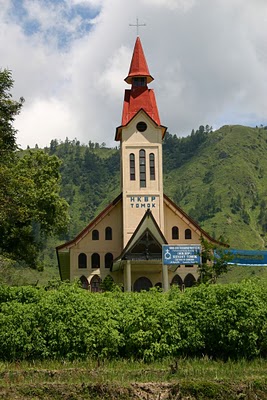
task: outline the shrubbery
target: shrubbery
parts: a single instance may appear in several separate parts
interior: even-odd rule
[[[267,355],[267,283],[255,280],[240,284],[222,285],[201,285],[195,288],[187,289],[182,293],[176,288],[165,294],[154,289],[149,292],[137,293],[90,293],[74,285],[64,283],[53,289],[28,287],[0,287],[0,359],[9,361],[27,359],[72,359],[92,357],[97,358],[122,358],[143,359],[148,361],[168,356],[206,356],[223,359],[232,358],[250,358]]]

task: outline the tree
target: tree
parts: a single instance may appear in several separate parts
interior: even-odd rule
[[[202,237],[201,238],[201,248],[202,246],[201,254],[202,262],[199,266],[200,280],[201,283],[216,283],[218,277],[225,273],[227,273],[229,268],[228,265],[229,261],[233,258],[231,254],[227,252],[225,248],[228,245],[223,246],[219,246],[209,242]]]
[[[59,171],[60,161],[56,156],[50,156],[39,150],[33,152],[28,151],[23,154],[17,151],[16,138],[16,132],[13,126],[14,116],[20,112],[22,104],[22,98],[19,103],[11,99],[10,90],[13,84],[10,71],[0,71],[0,255],[5,255],[12,259],[25,261],[30,266],[36,266],[38,254],[43,240],[47,235],[60,232],[68,225],[67,202],[60,197],[60,176]]]
[[[5,69],[4,71],[0,70],[0,164],[6,163],[8,159],[10,160],[14,154],[15,150],[17,150],[16,139],[16,131],[13,126],[13,123],[16,115],[18,115],[21,109],[24,99],[21,97],[19,101],[13,100],[10,91],[13,86],[13,81],[11,71]]]

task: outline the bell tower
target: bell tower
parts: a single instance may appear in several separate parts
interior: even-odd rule
[[[125,92],[122,116],[122,123],[116,130],[115,140],[120,141],[121,157],[121,187],[123,203],[123,247],[127,244],[138,225],[148,208],[151,212],[162,232],[164,228],[163,191],[162,160],[162,142],[167,128],[161,125],[154,92],[153,89],[148,89],[148,84],[153,81],[153,77],[150,75],[140,39],[141,38],[137,37],[128,75],[125,79],[126,83],[130,84],[132,89],[126,89]]]

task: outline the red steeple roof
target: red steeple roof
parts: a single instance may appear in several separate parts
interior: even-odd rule
[[[150,74],[142,47],[141,42],[139,37],[137,37],[134,49],[131,63],[128,76],[124,80],[131,85],[131,89],[125,90],[125,94],[124,99],[122,115],[122,122],[121,126],[117,128],[116,133],[115,140],[121,140],[122,127],[124,127],[142,110],[150,117],[155,124],[161,128],[163,138],[167,128],[161,125],[155,95],[153,89],[147,88],[147,83],[151,82],[153,78]]]
[[[126,82],[130,84],[132,83],[132,78],[135,77],[146,77],[147,79],[147,83],[153,82],[153,78],[150,74],[145,57],[140,39],[141,38],[137,37],[134,49],[131,63],[128,75],[125,79]]]

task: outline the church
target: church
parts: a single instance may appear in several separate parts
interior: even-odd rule
[[[176,284],[182,288],[192,286],[198,278],[198,265],[181,265],[167,266],[162,264],[162,246],[167,244],[176,245],[199,245],[201,237],[210,242],[219,244],[163,192],[163,173],[162,144],[167,127],[161,124],[154,91],[147,86],[154,80],[149,71],[139,35],[137,37],[128,74],[124,81],[131,87],[125,90],[121,124],[116,129],[115,138],[120,144],[121,170],[121,193],[73,239],[56,248],[61,280],[71,280],[80,279],[83,287],[94,292],[101,291],[107,282],[113,282],[121,286],[124,291],[141,291],[156,286],[161,287],[166,291],[171,285]]]

